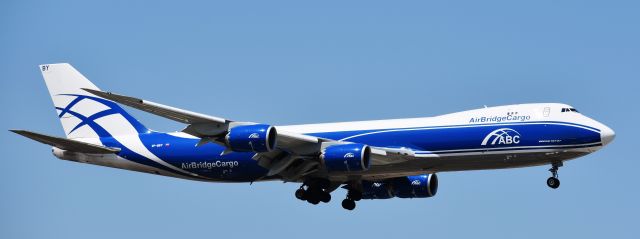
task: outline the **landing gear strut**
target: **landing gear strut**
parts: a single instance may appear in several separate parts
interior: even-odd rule
[[[552,173],[552,177],[549,177],[547,180],[547,184],[550,188],[557,189],[560,185],[560,181],[558,178],[558,171],[559,167],[563,166],[562,162],[556,162],[552,163],[552,168],[548,170]]]
[[[306,182],[301,185],[300,188],[295,191],[295,197],[301,200],[306,201],[312,204],[316,205],[322,202],[327,203],[331,200],[331,196],[328,191],[329,183],[322,181],[314,181],[312,182]],[[305,188],[306,185],[306,190]]]
[[[355,201],[358,201],[362,199],[362,194],[360,191],[354,190],[349,190],[347,194],[347,198],[342,201],[342,207],[347,210],[351,210],[355,209],[356,206]]]

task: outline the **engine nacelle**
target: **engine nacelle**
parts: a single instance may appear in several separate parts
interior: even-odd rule
[[[420,175],[410,176],[399,178],[394,179],[392,183],[395,196],[401,198],[425,198],[434,196],[437,192],[438,184],[438,180],[436,174],[424,174]]]
[[[324,149],[320,157],[328,171],[350,172],[353,171],[363,171],[368,169],[370,164],[370,155],[371,151],[369,146],[362,144],[357,144],[343,144],[331,145]]]
[[[387,199],[395,197],[402,198],[425,198],[435,196],[437,192],[438,184],[437,174],[424,174],[420,175],[394,178],[378,182],[364,181],[362,182],[363,190],[363,199]]]
[[[391,184],[384,182],[383,182],[362,181],[362,188],[363,186],[362,197],[364,199],[387,199],[395,197],[395,196],[391,187]]]
[[[225,138],[227,146],[232,150],[238,152],[268,152],[272,150],[276,147],[277,132],[275,128],[272,126],[264,124],[255,124],[253,125],[243,125],[234,127],[230,129]]]

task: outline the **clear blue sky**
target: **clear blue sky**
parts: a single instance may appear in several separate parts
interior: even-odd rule
[[[233,4],[209,1],[147,2],[125,1],[45,1],[12,0],[0,2],[0,123],[4,129],[24,128],[55,135],[64,135],[37,66],[44,63],[69,62],[103,89],[136,96],[217,116],[282,125],[304,123],[429,116],[478,107],[527,102],[561,102],[571,104],[586,114],[614,128],[618,138],[604,150],[565,164],[560,173],[562,188],[552,191],[545,184],[548,166],[525,169],[440,173],[440,188],[435,198],[362,201],[353,213],[342,209],[339,202],[346,192],[337,190],[331,203],[313,206],[292,197],[297,185],[276,182],[248,184],[221,184],[194,182],[57,160],[51,155],[50,148],[7,132],[0,132],[0,238],[274,238],[400,238],[405,237],[556,238],[638,238],[639,193],[637,141],[640,94],[640,6],[638,1],[483,1],[325,1],[305,4],[300,1],[237,1]],[[182,125],[130,109],[149,127],[159,130],[180,130]]]

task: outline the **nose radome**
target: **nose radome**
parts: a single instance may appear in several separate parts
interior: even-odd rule
[[[604,146],[610,143],[615,137],[615,132],[610,128],[606,126],[602,126],[604,127],[601,130],[601,140]]]

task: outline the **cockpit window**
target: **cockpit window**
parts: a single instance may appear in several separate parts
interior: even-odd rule
[[[561,112],[572,112],[579,113],[579,111],[578,111],[574,108],[562,108]]]

